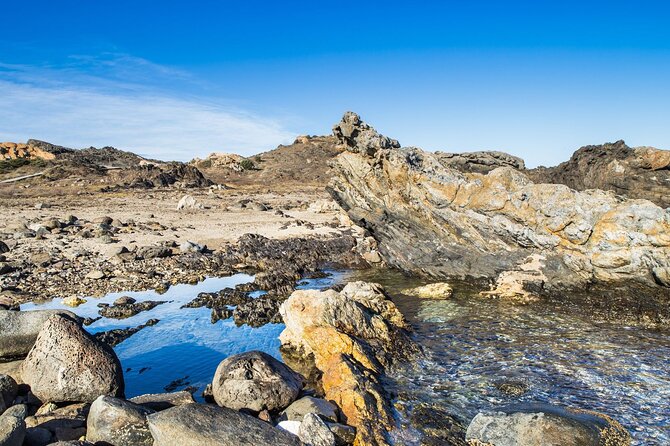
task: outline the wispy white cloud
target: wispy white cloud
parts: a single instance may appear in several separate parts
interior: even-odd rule
[[[126,55],[107,55],[102,58],[73,57],[70,64],[56,68],[0,64],[0,140],[24,141],[30,138],[42,139],[58,144],[77,148],[109,145],[143,154],[155,158],[185,160],[215,151],[232,151],[248,155],[272,148],[281,143],[287,143],[296,135],[287,130],[279,119],[264,117],[231,105],[226,100],[178,93],[179,89],[170,89],[177,82],[191,82],[189,74]]]

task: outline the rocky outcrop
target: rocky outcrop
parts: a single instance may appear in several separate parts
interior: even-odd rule
[[[362,282],[354,282],[346,285],[341,292],[305,290],[295,291],[281,307],[280,311],[286,326],[280,337],[285,357],[310,358],[322,375],[322,387],[327,400],[335,403],[341,410],[346,423],[357,428],[356,445],[388,445],[388,432],[394,428],[393,412],[387,395],[380,382],[380,378],[386,367],[395,359],[406,357],[415,351],[406,331],[408,326],[402,314],[386,296],[381,285]]]
[[[255,445],[300,446],[300,442],[297,437],[258,419],[231,409],[199,404],[187,404],[162,411],[148,416],[149,428],[154,439],[154,446],[198,446],[202,445],[221,446]]]
[[[71,401],[92,402],[101,395],[124,396],[124,383],[121,365],[114,351],[106,345],[98,341],[73,320],[57,315],[49,318],[44,324],[36,339],[35,344],[22,364],[21,373],[25,383],[29,385],[33,394],[44,402],[66,402]]]
[[[466,438],[470,445],[521,446],[570,445],[577,446],[629,446],[631,442],[630,434],[617,422],[609,417],[595,412],[561,408],[544,404],[527,404],[488,413],[479,413],[467,427]]]
[[[477,152],[452,153],[436,152],[435,155],[443,165],[464,172],[469,172],[485,174],[498,167],[509,167],[520,170],[526,169],[523,159],[517,157],[503,152],[495,151],[479,151]]]
[[[337,176],[330,185],[331,194],[353,221],[366,229],[377,239],[382,256],[386,262],[408,272],[436,278],[463,276],[494,278],[504,271],[517,269],[530,263],[539,265],[541,281],[540,288],[547,291],[583,286],[596,282],[635,282],[656,288],[653,269],[670,266],[670,212],[646,200],[629,200],[601,190],[576,191],[564,185],[534,183],[523,173],[510,167],[499,167],[486,174],[462,172],[446,165],[439,156],[414,148],[399,149],[382,137],[356,117],[348,113],[333,131],[348,150],[336,159]],[[534,253],[541,257],[540,263],[527,261]]]
[[[576,151],[568,161],[554,167],[541,167],[527,171],[529,178],[537,183],[560,183],[577,190],[595,189],[610,190],[630,198],[647,199],[664,208],[670,207],[670,151],[647,147],[629,148],[623,140],[613,143],[585,146]]]
[[[286,408],[297,398],[303,386],[303,378],[284,364],[267,354],[259,351],[251,351],[231,356],[222,361],[216,369],[212,385],[213,397],[219,406],[239,410],[244,409],[256,412],[264,410],[278,411]]]
[[[0,309],[0,358],[22,357],[26,356],[34,344],[39,332],[46,321],[52,316],[56,314],[66,315],[72,318],[76,317],[72,312],[61,310],[48,310],[20,311],[4,310]]]
[[[23,159],[33,160],[37,159],[52,160],[56,157],[53,153],[48,152],[35,145],[9,142],[0,142],[0,160]]]

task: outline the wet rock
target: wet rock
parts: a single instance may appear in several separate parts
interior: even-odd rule
[[[300,439],[258,419],[231,409],[199,404],[188,404],[168,409],[148,416],[149,428],[156,444],[162,446],[198,446],[202,445],[221,446],[255,445],[300,446]]]
[[[0,358],[22,357],[28,354],[45,322],[52,316],[56,314],[61,314],[66,315],[72,318],[76,318],[75,314],[68,311],[60,310],[13,311],[0,309],[0,339]]]
[[[122,369],[119,361],[112,349],[98,341],[72,320],[61,316],[56,315],[49,318],[44,324],[36,339],[35,344],[24,361],[21,370],[23,379],[31,388],[32,393],[41,400],[47,402],[58,402],[73,401],[92,402],[100,395],[123,396],[124,388]]]
[[[259,327],[271,323],[282,323],[279,307],[281,302],[270,297],[262,296],[256,299],[250,299],[243,303],[237,306],[233,312],[233,317],[235,321],[236,325],[240,326],[245,324],[251,327]]]
[[[116,304],[112,306],[103,307],[99,310],[99,314],[104,317],[115,319],[123,319],[131,317],[143,311],[148,311],[161,304],[167,303],[164,301],[153,301],[150,300],[137,303],[119,304],[121,305]]]
[[[106,396],[99,396],[91,406],[87,421],[86,440],[95,443],[111,444],[115,446],[139,446],[144,445],[149,446],[153,445],[153,439],[149,431],[146,417],[154,411],[145,407],[117,398]]]
[[[98,340],[112,347],[116,346],[144,328],[155,325],[160,321],[157,319],[149,319],[147,322],[136,327],[131,327],[123,329],[114,329],[102,332],[95,333],[94,337]]]
[[[316,368],[322,372],[322,381],[326,399],[335,403],[346,417],[347,423],[357,427],[356,441],[362,444],[388,444],[387,434],[394,428],[393,411],[388,397],[380,382],[385,366],[408,357],[417,351],[407,333],[408,325],[401,313],[388,298],[380,285],[361,282],[351,282],[339,293],[333,290],[322,291],[300,290],[294,292],[280,309],[286,327],[280,336],[283,351],[305,358],[312,358]]]
[[[133,304],[137,302],[136,301],[135,299],[129,296],[122,296],[113,301],[113,305],[117,306]]]
[[[307,446],[335,446],[336,444],[335,437],[323,420],[317,415],[313,413],[308,413],[305,416],[300,426],[298,434],[301,441]]]
[[[225,320],[233,316],[233,310],[226,308],[213,308],[211,311],[211,317],[210,319],[212,324],[214,324],[220,320]]]
[[[272,411],[282,410],[290,405],[298,396],[303,386],[303,378],[287,366],[269,355],[259,351],[252,351],[228,357],[219,364],[215,373],[212,385],[214,399],[219,406],[226,407],[238,410],[245,409],[257,412],[266,409]]]
[[[21,419],[13,416],[0,415],[0,445],[7,446],[22,446],[25,438],[26,430],[25,422]]]
[[[498,446],[539,446],[554,445],[597,446],[605,444],[615,446],[628,446],[631,442],[630,434],[616,421],[604,415],[594,412],[563,408],[541,404],[528,404],[526,405],[512,406],[496,412],[480,413],[475,417],[467,428],[466,438],[470,443],[494,444]]]
[[[327,421],[338,422],[337,407],[333,404],[323,399],[309,396],[305,396],[295,401],[282,412],[279,417],[280,420],[291,420],[302,421],[305,416],[309,413],[313,413],[316,414]]]
[[[449,284],[442,282],[434,283],[409,289],[403,290],[404,294],[410,295],[422,298],[435,299],[443,299],[451,297],[453,293],[453,289]]]
[[[14,401],[18,393],[18,385],[16,381],[10,376],[4,374],[0,374],[0,400],[4,402],[4,407],[10,407]]]
[[[184,391],[177,391],[179,392],[155,394],[147,394],[131,398],[130,401],[153,410],[159,411],[182,405],[195,403],[193,396],[190,392]]]

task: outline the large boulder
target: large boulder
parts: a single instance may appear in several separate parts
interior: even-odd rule
[[[111,444],[115,446],[149,446],[153,445],[153,439],[149,431],[146,417],[154,411],[134,403],[117,398],[101,395],[92,403],[87,420],[87,427],[86,440],[93,443]]]
[[[625,198],[602,190],[576,191],[562,184],[535,184],[521,171],[512,167],[498,167],[485,174],[463,172],[450,166],[438,155],[415,148],[402,148],[370,142],[384,140],[370,126],[348,113],[333,131],[347,149],[334,160],[335,176],[328,189],[333,197],[353,221],[374,235],[379,244],[379,251],[387,263],[402,270],[434,279],[465,276],[495,279],[501,272],[521,270],[528,267],[530,257],[536,255],[541,261],[534,264],[539,269],[530,284],[537,293],[559,293],[567,288],[582,289],[591,284],[620,284],[629,287],[646,287],[633,304],[647,305],[658,301],[658,311],[666,311],[661,319],[670,320],[667,304],[670,299],[670,290],[658,286],[653,273],[654,268],[670,267],[670,211],[646,200]],[[665,196],[670,196],[670,186],[665,182]]]
[[[48,318],[55,314],[67,315],[73,318],[77,317],[72,312],[61,310],[48,310],[20,311],[4,310],[0,309],[0,358],[24,357],[33,346],[40,330]]]
[[[156,446],[198,446],[202,445],[221,446],[260,445],[287,446],[301,446],[298,438],[261,420],[231,409],[199,404],[187,404],[168,409],[148,416],[148,424]]]
[[[212,387],[214,399],[219,406],[226,407],[238,410],[245,409],[258,412],[266,409],[272,411],[284,409],[292,403],[298,396],[303,386],[303,378],[284,364],[267,354],[259,351],[252,351],[228,357],[222,361],[217,368],[214,377]]]
[[[115,353],[111,348],[97,340],[71,319],[58,315],[49,317],[38,335],[34,345],[22,365],[22,376],[26,384],[30,385],[33,394],[44,402],[62,402],[71,401],[92,402],[101,395],[124,396],[124,383],[121,365]]]
[[[478,413],[467,428],[466,439],[472,444],[490,444],[496,446],[561,446],[565,445],[580,446],[628,446],[632,443],[629,433],[617,422],[609,417],[595,412],[561,408],[544,404],[528,404],[486,413]]]
[[[322,374],[321,379],[326,399],[336,404],[340,409],[347,424],[357,427],[356,440],[359,444],[374,445],[388,445],[388,432],[395,427],[392,406],[380,380],[386,366],[399,359],[405,359],[417,351],[407,334],[408,324],[398,309],[388,298],[380,285],[361,282],[353,282],[346,285],[340,293],[335,291],[297,290],[279,308],[286,327],[280,336],[285,357],[298,357],[299,361],[312,360],[317,370]]]

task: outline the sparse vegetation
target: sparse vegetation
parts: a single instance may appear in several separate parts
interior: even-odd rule
[[[243,170],[255,170],[256,167],[254,163],[251,159],[245,159],[239,162],[240,166]]]
[[[44,160],[40,159],[31,160],[24,158],[15,158],[17,159],[12,159],[0,161],[0,174],[5,174],[24,166],[28,165],[32,165],[36,167],[43,167],[47,164]]]

